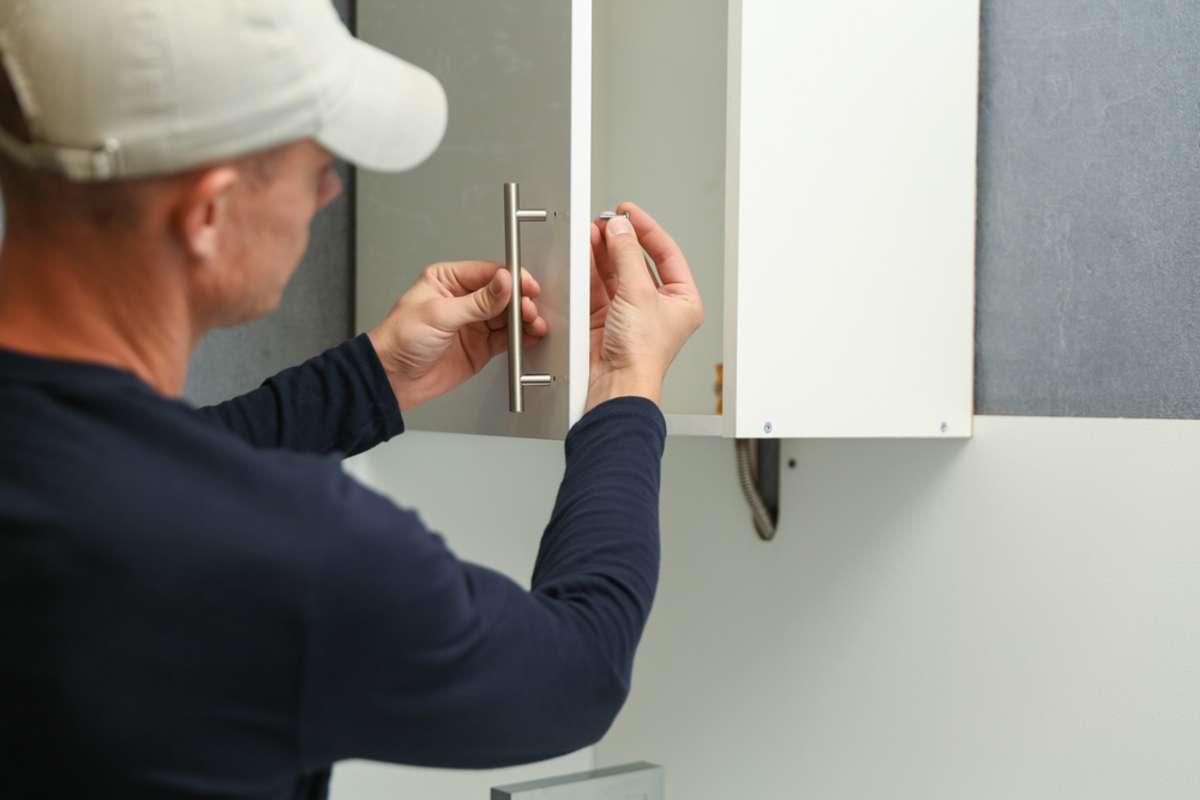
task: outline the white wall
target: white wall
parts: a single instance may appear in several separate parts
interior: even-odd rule
[[[1195,797],[1200,785],[1200,538],[1200,423],[982,418],[971,442],[786,442],[783,454],[799,463],[784,475],[784,517],[777,542],[757,542],[735,482],[732,443],[672,438],[664,465],[664,569],[660,594],[637,664],[632,699],[594,759],[601,766],[644,758],[667,766],[668,798],[1062,798]],[[420,510],[463,556],[501,567],[525,581],[561,474],[561,449],[556,444],[408,433],[392,444],[356,460],[351,469]],[[590,768],[586,751],[565,761],[500,776],[443,773],[357,765],[338,768],[334,798],[481,798],[498,782]],[[516,503],[503,497],[515,485]]]
[[[784,479],[783,525],[776,543],[756,543],[733,487],[731,446],[674,440],[666,464],[663,509],[665,566],[659,599],[637,663],[632,699],[596,756],[600,766],[640,757],[666,765],[668,798],[890,798],[1195,798],[1200,787],[1200,423],[979,418],[976,439],[967,443],[788,442],[783,451],[799,463]]]

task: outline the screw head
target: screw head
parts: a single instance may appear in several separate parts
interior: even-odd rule
[[[772,423],[768,421],[763,426],[764,433],[769,434],[773,433],[773,427]]]
[[[949,428],[948,423],[942,422],[940,426],[940,432],[944,434],[948,432]]]

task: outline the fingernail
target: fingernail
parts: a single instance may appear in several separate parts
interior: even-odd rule
[[[631,234],[635,231],[629,219],[623,215],[619,215],[608,221],[606,228],[610,235],[622,235]]]
[[[489,289],[492,295],[497,297],[501,295],[503,290],[498,273],[489,284]]]

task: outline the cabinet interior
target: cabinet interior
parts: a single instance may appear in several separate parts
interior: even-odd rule
[[[593,11],[593,125],[592,202],[595,216],[627,199],[646,209],[673,235],[688,259],[705,303],[705,322],[677,358],[664,385],[663,407],[668,415],[710,415],[705,432],[718,432],[717,365],[723,362],[727,89],[728,0],[595,0]]]

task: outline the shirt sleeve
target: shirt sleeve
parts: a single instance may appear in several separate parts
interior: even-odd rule
[[[286,449],[304,453],[353,455],[364,451],[402,432],[404,428],[400,411],[386,376],[368,337],[364,334],[265,381],[261,387],[247,394],[217,405],[198,409],[201,415],[226,428],[257,447]]]
[[[300,719],[301,752],[311,767],[351,757],[435,767],[486,768],[542,760],[596,743],[610,726],[629,691],[634,654],[652,605],[659,569],[658,493],[666,424],[656,406],[644,399],[623,398],[598,406],[574,427],[566,442],[566,472],[538,556],[530,591],[490,569],[456,560],[439,536],[428,533],[415,515],[347,480],[341,506],[355,518],[354,530],[331,538],[312,587],[309,647]]]

